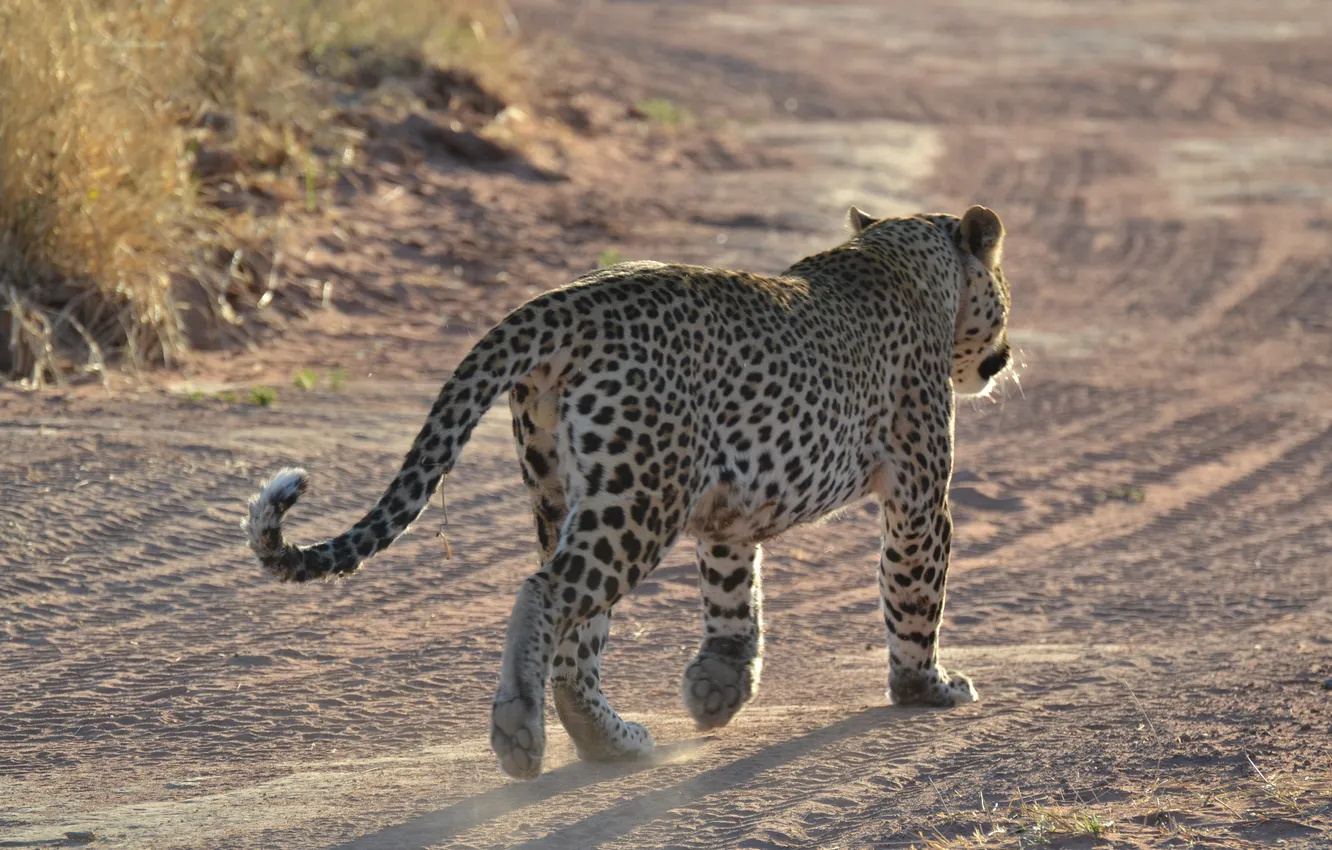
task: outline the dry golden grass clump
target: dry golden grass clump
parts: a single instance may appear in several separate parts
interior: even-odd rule
[[[355,161],[356,132],[333,121],[335,91],[369,54],[382,66],[385,57],[502,72],[509,50],[503,6],[484,0],[128,0],[18,0],[0,5],[0,266],[0,372],[35,385],[77,371],[105,371],[105,362],[168,362],[188,347],[199,328],[239,324],[236,305],[267,303],[275,276],[244,260],[247,251],[272,245],[288,217],[313,212],[316,192],[336,170]],[[236,287],[254,289],[238,302]]]
[[[1019,850],[1047,846],[1077,846],[1153,847],[1162,846],[1201,847],[1267,846],[1278,835],[1312,839],[1332,812],[1332,781],[1322,771],[1296,771],[1289,774],[1263,770],[1246,754],[1252,774],[1242,780],[1219,783],[1178,777],[1171,781],[1157,780],[1115,802],[1101,802],[1089,793],[1082,799],[1040,802],[1020,798],[1005,804],[987,801],[983,792],[959,808],[948,807],[938,815],[940,827],[931,835],[921,833],[921,843],[911,845],[912,850]]]

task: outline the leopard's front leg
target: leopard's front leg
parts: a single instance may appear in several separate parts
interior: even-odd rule
[[[889,653],[889,700],[896,705],[951,706],[978,700],[976,691],[967,675],[947,672],[937,661],[938,638],[944,607],[952,523],[946,496],[925,510],[902,510],[903,505],[884,502],[882,514],[885,525],[878,578]]]
[[[698,653],[686,668],[682,694],[685,706],[699,730],[718,728],[726,725],[757,694],[762,667],[763,645],[761,563],[761,547],[756,544],[731,544],[699,540],[697,545],[703,613],[704,633]]]

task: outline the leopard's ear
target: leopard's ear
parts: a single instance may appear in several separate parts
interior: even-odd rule
[[[848,209],[848,224],[853,233],[859,233],[877,221],[874,217],[866,213],[853,205]]]
[[[977,205],[969,208],[962,218],[959,231],[959,247],[976,257],[988,268],[996,268],[1002,260],[1002,245],[1004,234],[1004,228],[997,214],[985,207]]]

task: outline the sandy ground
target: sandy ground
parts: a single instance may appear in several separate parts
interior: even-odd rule
[[[696,848],[1069,846],[1332,846],[1332,136],[1332,3],[1062,3],[1039,0],[802,3],[530,2],[516,4],[525,29],[561,32],[582,51],[570,79],[623,100],[661,94],[693,108],[713,142],[617,157],[593,138],[565,184],[422,165],[388,173],[335,233],[311,242],[309,261],[339,283],[331,309],[299,322],[257,351],[215,356],[115,397],[91,388],[0,396],[0,848],[62,846],[94,834],[95,848]],[[292,462],[312,469],[316,487],[288,524],[303,542],[339,531],[381,492],[447,371],[484,326],[526,297],[594,264],[598,252],[775,269],[838,238],[846,203],[884,214],[986,203],[1004,216],[1022,377],[995,400],[961,406],[953,499],[958,525],[942,657],[974,677],[983,702],[947,712],[886,708],[886,668],[874,586],[875,522],[865,506],[768,547],[768,649],[761,696],[728,729],[700,738],[678,705],[678,678],[697,641],[696,588],[685,546],[618,609],[607,668],[608,694],[629,718],[649,724],[661,746],[652,762],[609,768],[578,763],[553,718],[549,772],[530,784],[505,779],[487,749],[487,718],[508,606],[536,551],[502,410],[484,419],[447,490],[451,560],[445,560],[437,510],[350,582],[281,587],[261,577],[237,529],[244,501],[267,471]],[[282,388],[275,407],[190,400],[162,380],[210,389],[267,382]],[[345,368],[345,386],[299,393],[290,376],[300,368]],[[451,239],[466,215],[481,216],[490,242]]]

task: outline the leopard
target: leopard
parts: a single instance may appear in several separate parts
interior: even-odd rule
[[[959,216],[937,213],[878,218],[851,206],[846,240],[831,249],[805,257],[778,275],[639,260],[598,269],[525,302],[480,338],[445,381],[393,480],[370,511],[341,535],[310,546],[293,545],[283,535],[282,519],[310,486],[305,469],[284,468],[263,483],[242,524],[263,570],[284,583],[348,576],[391,543],[420,517],[491,403],[506,393],[522,479],[531,499],[540,567],[521,583],[509,617],[490,720],[490,743],[502,771],[518,780],[538,777],[546,757],[546,692],[580,759],[613,762],[649,756],[655,741],[644,725],[621,718],[603,693],[601,672],[614,606],[643,582],[682,536],[694,539],[702,610],[702,639],[683,673],[681,698],[698,731],[723,728],[758,695],[764,655],[762,566],[764,542],[865,499],[877,500],[881,540],[877,582],[887,647],[887,700],[891,705],[954,706],[979,700],[970,677],[944,668],[938,654],[953,530],[948,494],[953,467],[955,396],[985,396],[1011,367],[1008,284],[1001,267],[1005,230],[996,212],[975,204]]]

